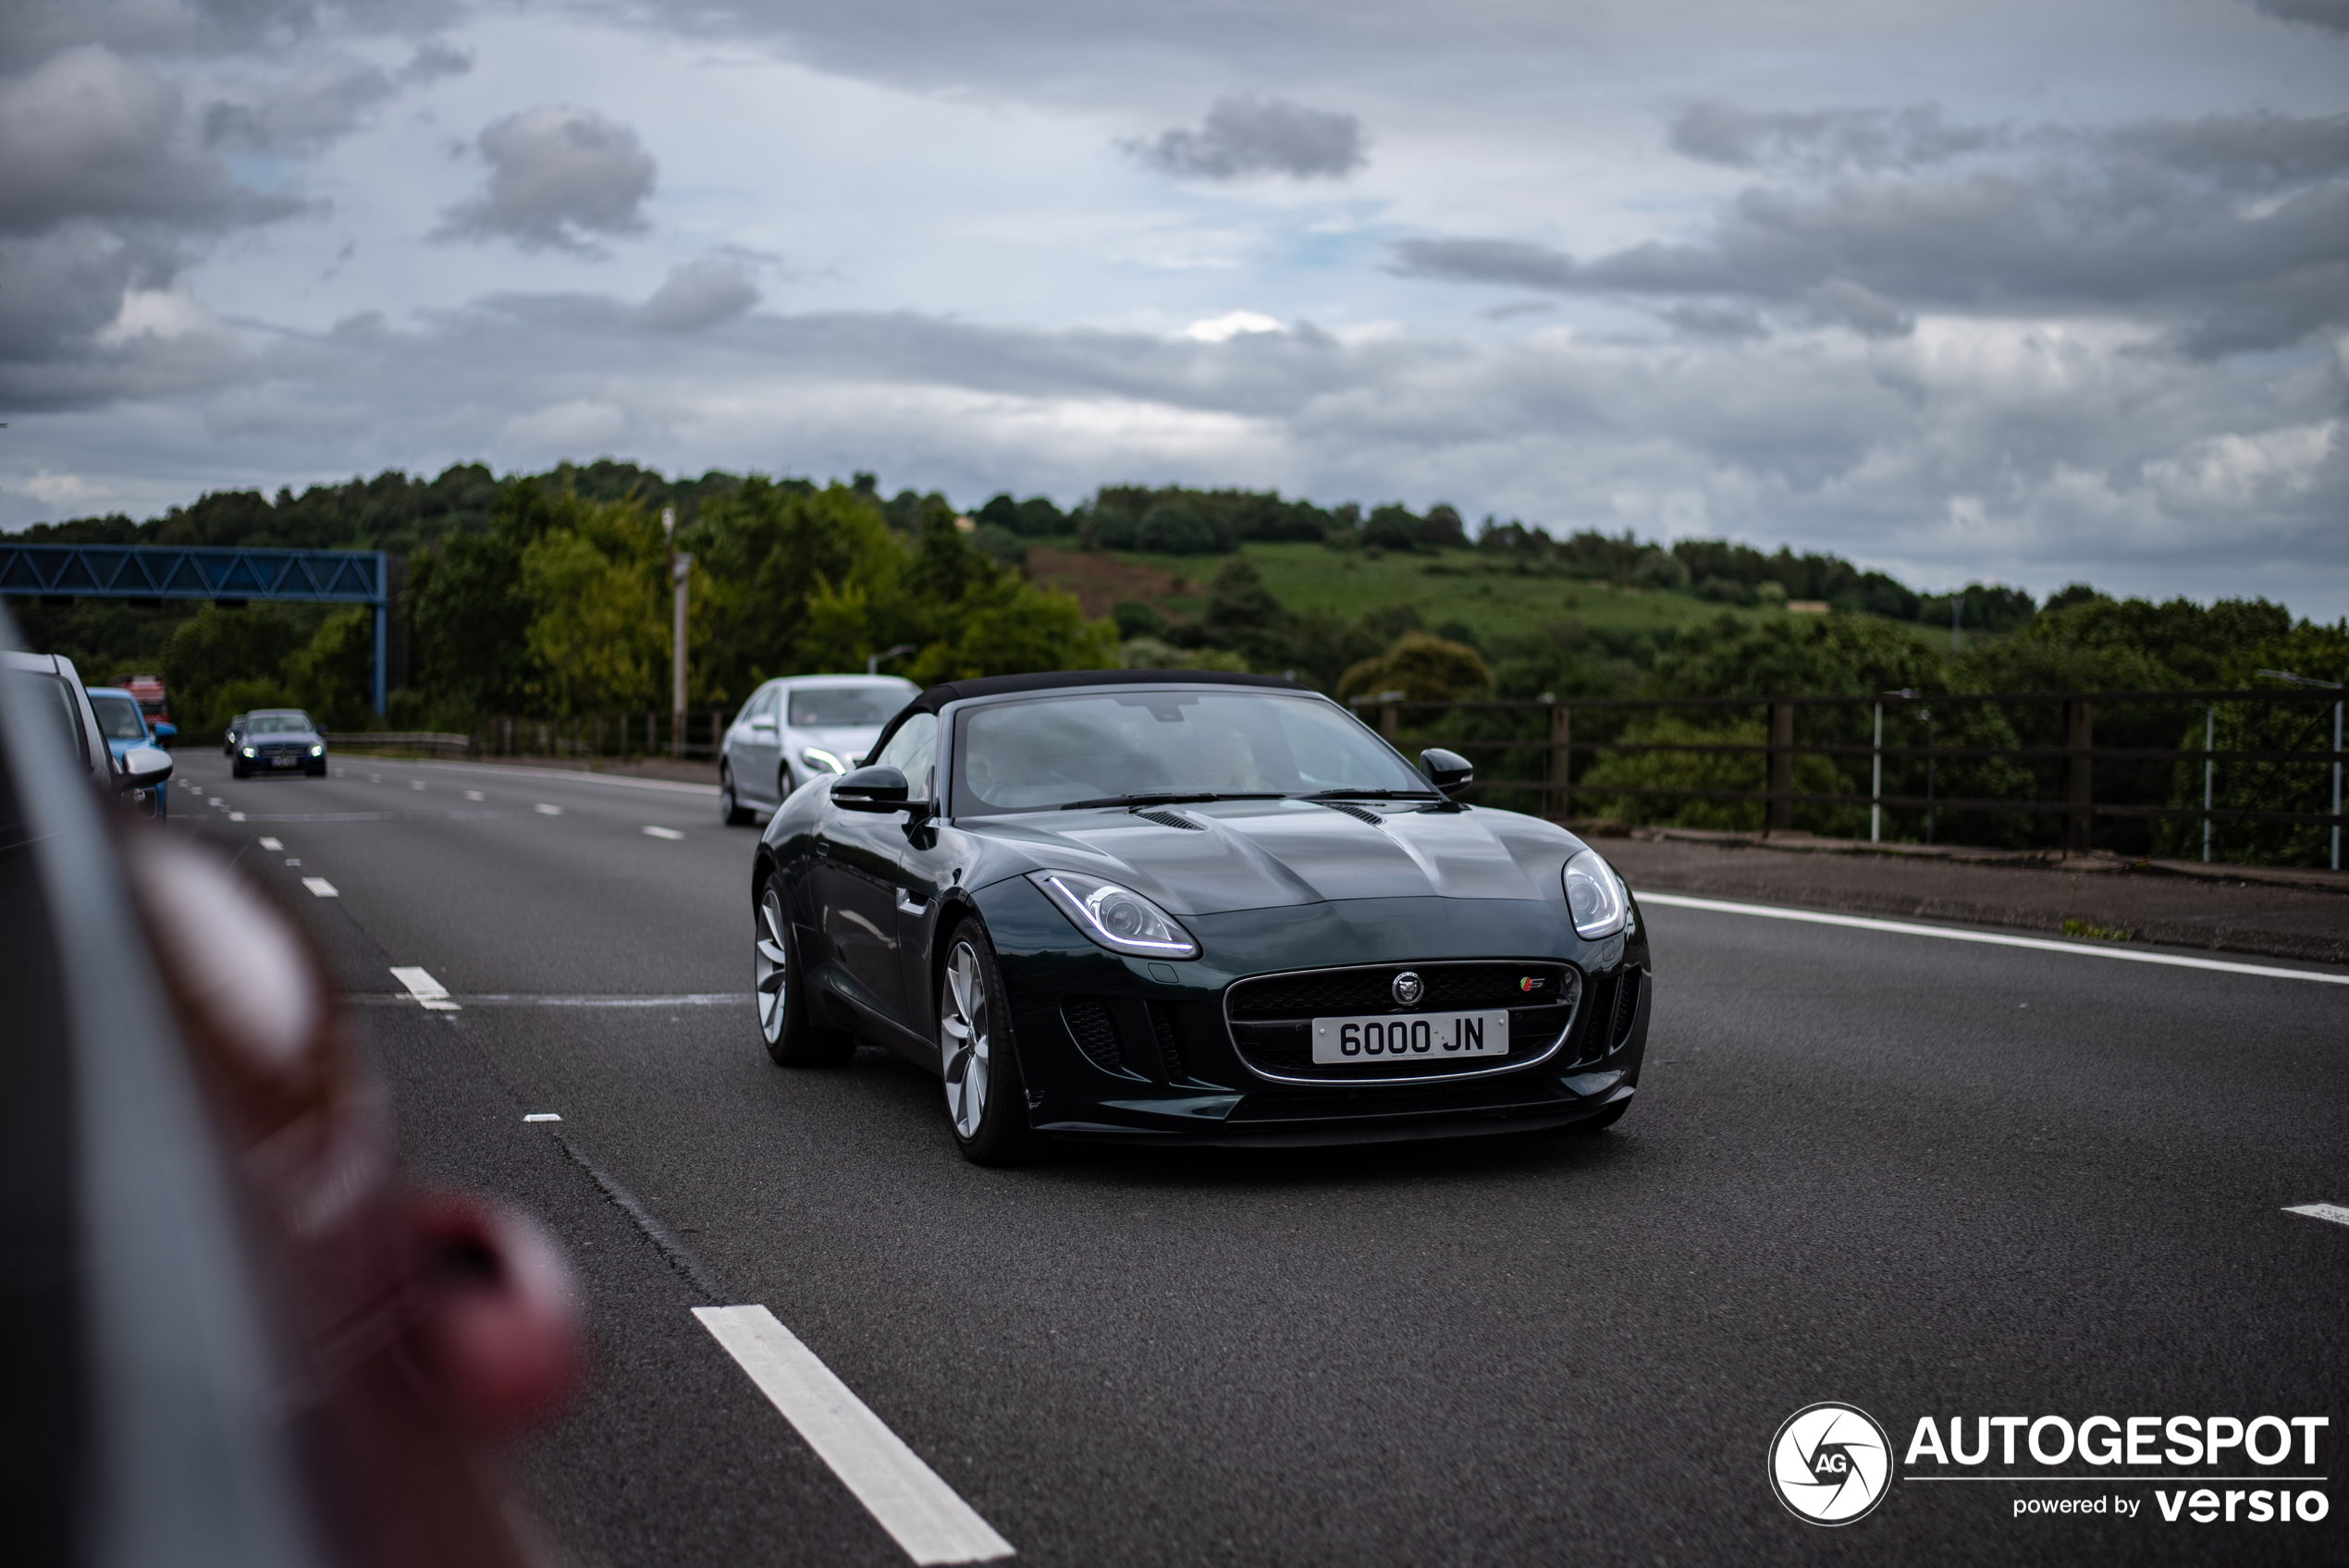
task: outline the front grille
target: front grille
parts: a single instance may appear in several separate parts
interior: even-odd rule
[[[1472,1073],[1521,1064],[1551,1052],[1572,1024],[1580,990],[1580,972],[1557,962],[1476,962],[1383,965],[1252,978],[1235,983],[1226,992],[1226,1020],[1235,1047],[1250,1067],[1277,1076],[1319,1082],[1368,1081]],[[1376,1062],[1316,1065],[1311,1060],[1311,1020],[1316,1017],[1363,1015],[1396,1016],[1506,1008],[1509,1018],[1508,1051],[1502,1057],[1410,1058]],[[1412,1006],[1396,1005],[1391,986],[1396,976],[1407,971],[1419,974],[1423,993]]]

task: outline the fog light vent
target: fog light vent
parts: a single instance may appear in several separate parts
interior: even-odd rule
[[[1062,1004],[1064,1018],[1082,1051],[1094,1064],[1111,1072],[1124,1071],[1123,1056],[1117,1031],[1106,1005],[1101,998],[1087,997],[1067,997]]]

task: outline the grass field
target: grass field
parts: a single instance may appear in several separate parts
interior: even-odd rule
[[[1370,610],[1409,604],[1429,629],[1458,619],[1486,638],[1537,633],[1571,618],[1593,629],[1654,631],[1713,618],[1725,606],[1691,595],[1583,581],[1518,574],[1488,557],[1465,549],[1421,555],[1334,550],[1315,543],[1247,544],[1236,552],[1255,565],[1271,593],[1286,607],[1299,613],[1327,613],[1349,623]],[[1229,557],[1077,551],[1072,542],[1038,545],[1029,554],[1029,572],[1035,582],[1078,594],[1088,615],[1099,616],[1121,599],[1146,602],[1176,619],[1193,619],[1204,609],[1206,585]],[[1740,616],[1785,612],[1739,609]]]

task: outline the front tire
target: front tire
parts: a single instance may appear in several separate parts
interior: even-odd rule
[[[962,1153],[974,1163],[989,1166],[1016,1165],[1035,1158],[1042,1142],[1028,1122],[1024,1083],[1009,1030],[1008,999],[990,938],[978,920],[965,917],[950,936],[939,995],[940,1042],[951,1124]]]
[[[722,823],[727,827],[749,826],[754,820],[754,812],[740,805],[730,766],[721,767],[719,806]]]
[[[771,874],[762,882],[755,909],[754,977],[760,1028],[770,1058],[779,1065],[796,1068],[829,1066],[844,1061],[855,1052],[855,1036],[842,1031],[818,1028],[808,1023],[797,943],[777,877]]]

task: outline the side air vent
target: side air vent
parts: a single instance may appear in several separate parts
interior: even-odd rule
[[[1619,1047],[1630,1034],[1636,1016],[1642,990],[1642,977],[1637,970],[1626,966],[1617,981],[1608,1036],[1610,1047]]]
[[[1106,1004],[1100,998],[1088,997],[1068,997],[1064,1000],[1062,1009],[1065,1022],[1084,1054],[1097,1065],[1109,1072],[1124,1071],[1124,1056],[1116,1029]]]
[[[1168,1082],[1177,1082],[1189,1078],[1189,1074],[1173,1010],[1169,1004],[1154,1001],[1148,1003],[1148,1012]]]
[[[1170,811],[1160,810],[1135,811],[1134,815],[1164,827],[1193,831],[1206,831],[1203,826]]]
[[[1344,802],[1331,801],[1322,801],[1317,803],[1352,817],[1374,827],[1382,827],[1382,819],[1377,814],[1361,806]]]

